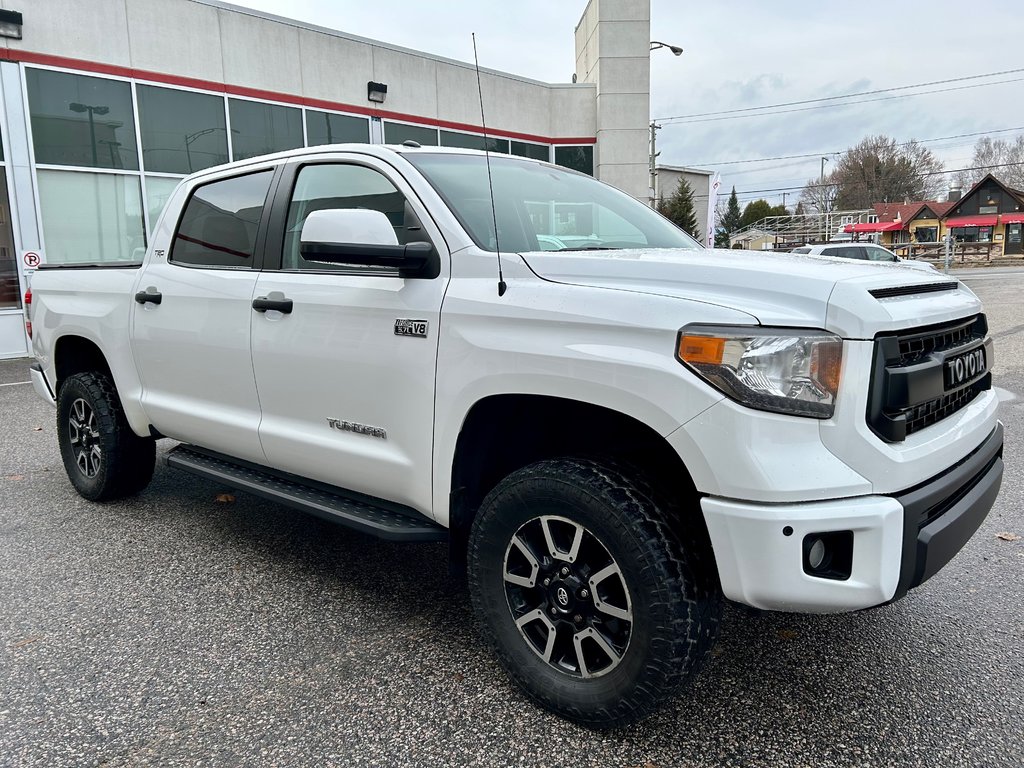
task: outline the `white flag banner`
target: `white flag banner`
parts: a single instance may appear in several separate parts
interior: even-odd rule
[[[705,243],[708,248],[714,248],[715,232],[715,214],[717,203],[718,192],[721,185],[721,179],[720,174],[716,172],[710,183],[708,199],[706,236]]]

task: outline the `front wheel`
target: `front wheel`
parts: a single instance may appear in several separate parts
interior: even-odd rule
[[[612,468],[595,462],[566,459],[540,462],[517,471],[498,484],[484,500],[469,539],[471,598],[487,639],[511,678],[537,703],[583,725],[600,728],[624,725],[645,716],[680,687],[709,651],[717,631],[721,600],[717,587],[697,568],[696,536],[684,543],[665,523],[666,518],[644,486]]]
[[[93,501],[112,500],[137,493],[147,486],[152,477],[155,464],[155,440],[150,437],[138,437],[128,424],[115,388],[109,376],[91,372],[72,375],[61,386],[57,403],[57,434],[62,459],[70,481],[81,496]]]

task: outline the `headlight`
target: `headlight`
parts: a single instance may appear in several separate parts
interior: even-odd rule
[[[751,408],[787,414],[826,419],[832,417],[840,379],[843,343],[839,337],[823,331],[771,328],[695,326],[680,329],[676,357],[702,378],[729,397]]]

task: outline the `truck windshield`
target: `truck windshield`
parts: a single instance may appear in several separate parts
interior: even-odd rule
[[[644,204],[624,193],[583,174],[528,160],[492,155],[490,160],[497,228],[496,238],[488,184],[488,172],[484,155],[408,152],[403,155],[420,171],[443,198],[478,246],[492,252],[498,250],[516,252],[660,248],[701,249],[700,245],[676,226]]]

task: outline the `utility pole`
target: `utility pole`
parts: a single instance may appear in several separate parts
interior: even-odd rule
[[[820,187],[819,192],[821,201],[828,199],[824,189],[824,172],[825,164],[829,161],[829,157],[821,156],[821,165],[819,185]],[[822,234],[821,241],[826,243],[830,229],[828,221],[831,211],[821,211]]]
[[[649,184],[651,192],[651,199],[650,206],[657,209],[657,182],[656,159],[659,153],[656,150],[656,138],[657,132],[662,126],[658,125],[654,122],[650,122],[650,146],[649,167],[650,179]]]

